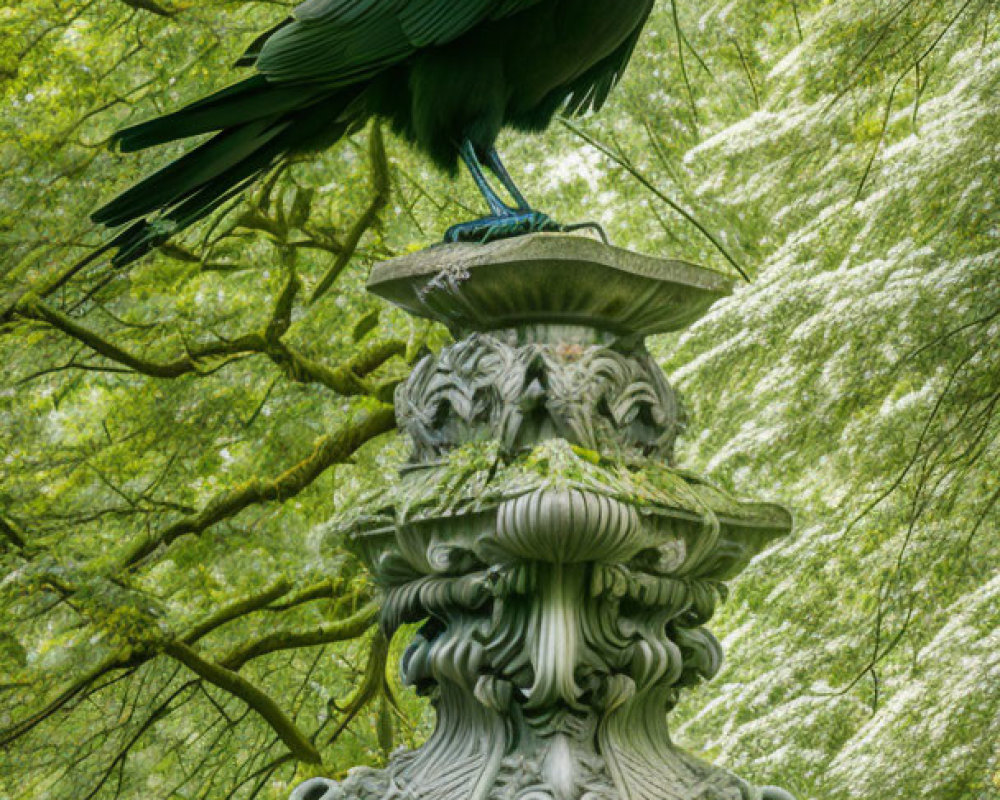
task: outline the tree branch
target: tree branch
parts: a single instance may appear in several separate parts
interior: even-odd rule
[[[357,689],[348,701],[342,712],[342,716],[335,729],[326,740],[325,744],[330,745],[339,737],[354,718],[374,699],[386,688],[385,672],[389,649],[389,641],[381,630],[376,630],[372,640],[363,678]],[[331,710],[342,711],[330,700]]]
[[[149,377],[172,379],[194,373],[201,374],[225,365],[227,359],[245,355],[260,354],[266,356],[296,382],[320,384],[343,396],[375,395],[376,390],[366,385],[361,378],[395,356],[405,354],[406,344],[400,340],[387,340],[373,344],[341,366],[331,367],[316,361],[296,351],[280,340],[287,327],[280,316],[290,303],[297,282],[290,281],[280,295],[275,305],[275,315],[263,333],[250,333],[228,341],[188,348],[186,356],[167,362],[160,362],[135,355],[49,305],[34,295],[25,296],[18,307],[18,315],[42,322],[81,342],[98,354]],[[223,359],[223,364],[208,364]],[[67,367],[82,366],[71,362]]]
[[[349,232],[343,246],[343,250],[337,257],[334,263],[316,286],[308,303],[313,304],[328,291],[353,256],[365,232],[375,224],[382,210],[388,202],[390,193],[390,184],[388,164],[381,127],[377,122],[372,125],[369,137],[369,154],[373,195],[367,207]]]
[[[282,611],[314,600],[333,597],[334,585],[329,579],[305,587],[279,603],[271,603],[264,610],[274,612]]]
[[[166,546],[185,534],[198,534],[221,521],[233,517],[250,506],[294,497],[307,487],[332,465],[345,462],[356,450],[372,439],[395,428],[395,420],[393,408],[380,403],[373,411],[367,412],[358,420],[344,426],[332,435],[321,438],[310,456],[271,480],[263,481],[255,479],[215,497],[199,513],[182,518],[155,534],[148,534],[138,539],[119,561],[121,568],[133,567],[161,546]]]
[[[240,617],[259,611],[282,611],[319,598],[333,596],[335,588],[329,580],[308,586],[290,596],[280,605],[271,605],[275,600],[288,594],[293,586],[286,580],[280,579],[257,594],[241,598],[225,606],[178,636],[177,641],[185,645],[191,645],[219,627]],[[29,732],[82,694],[86,696],[107,687],[118,678],[91,689],[102,677],[120,670],[134,670],[157,656],[156,649],[145,648],[127,653],[117,653],[109,656],[72,683],[42,709],[0,732],[0,747],[5,746]],[[351,639],[349,624],[360,627],[359,615],[367,612],[367,606],[362,611],[342,622],[341,638],[331,638],[330,642]],[[297,638],[291,646],[308,646],[308,632],[292,632]],[[227,659],[243,651],[264,646],[259,641],[235,650]],[[337,635],[336,625],[322,626],[326,636],[333,637]],[[71,593],[72,587],[63,587],[64,592]],[[366,627],[354,633],[360,637]],[[271,651],[285,648],[273,647]]]
[[[189,645],[199,640],[212,631],[237,618],[261,609],[288,593],[291,589],[291,585],[287,579],[281,578],[257,594],[239,599],[219,609],[214,613],[192,627],[181,637],[180,641]]]
[[[317,627],[304,630],[285,630],[272,632],[236,648],[217,662],[222,666],[232,670],[238,670],[250,660],[275,652],[343,641],[359,637],[375,623],[379,610],[378,603],[370,602],[352,616],[346,619],[327,622]]]
[[[668,206],[679,214],[696,228],[734,268],[744,280],[749,283],[750,279],[746,272],[734,259],[713,234],[687,210],[666,195],[622,153],[616,152],[565,118],[560,118],[560,122],[573,133],[624,169],[642,185]]]
[[[124,4],[135,9],[148,12],[162,17],[169,18],[175,16],[176,12],[167,9],[161,6],[152,0],[119,0]]]
[[[56,713],[102,676],[114,670],[130,667],[140,659],[134,655],[128,658],[115,654],[100,663],[62,692],[42,709],[0,732],[0,747],[4,747],[27,733],[39,724]]]
[[[200,370],[196,356],[188,355],[170,362],[161,363],[139,357],[113,343],[44,302],[36,295],[27,295],[20,300],[17,310],[21,316],[44,322],[71,337],[81,342],[100,355],[150,377],[173,378]],[[204,355],[215,357],[233,355],[254,350],[256,342],[239,339],[222,346],[214,346]]]
[[[237,673],[202,658],[189,646],[181,642],[173,642],[165,645],[164,652],[184,665],[208,682],[239,698],[265,720],[295,757],[308,763],[319,764],[323,761],[315,747],[293,722],[269,696]]]
[[[683,34],[680,24],[677,6],[677,0],[671,0],[671,9],[673,25],[675,33],[678,61],[681,72],[686,89],[692,114],[692,124],[693,132],[698,135],[699,116],[693,91],[689,78],[684,57],[683,40]]]
[[[183,684],[172,693],[148,715],[146,719],[129,738],[125,745],[120,748],[117,754],[104,771],[102,776],[83,800],[90,800],[95,797],[117,767],[124,768],[126,760],[131,750],[146,733],[161,719],[168,715],[175,700],[195,686],[200,685],[200,681],[192,680]]]
[[[23,551],[27,549],[27,542],[25,537],[18,524],[11,518],[0,515],[0,536],[7,540],[13,547],[19,551]]]

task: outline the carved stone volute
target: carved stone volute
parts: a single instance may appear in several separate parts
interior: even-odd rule
[[[722,661],[721,647],[705,626],[725,592],[725,584],[771,541],[790,532],[790,515],[778,505],[741,501],[674,465],[673,449],[684,419],[675,393],[645,347],[644,336],[683,328],[730,290],[726,278],[691,265],[643,257],[578,237],[542,234],[490,244],[441,246],[377,266],[368,288],[414,314],[443,322],[456,342],[422,360],[396,394],[397,419],[414,448],[396,483],[364,499],[332,525],[334,538],[355,548],[384,592],[382,627],[389,636],[406,623],[423,623],[401,661],[404,682],[430,697],[438,716],[435,732],[420,749],[395,754],[385,770],[358,769],[342,784],[317,778],[297,788],[294,800],[383,800],[400,796],[441,800],[754,800],[790,798],[782,789],[758,788],[677,748],[670,740],[666,717],[683,689],[715,675]]]

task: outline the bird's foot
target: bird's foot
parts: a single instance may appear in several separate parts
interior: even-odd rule
[[[444,237],[445,243],[472,242],[483,244],[493,241],[534,233],[547,232],[566,233],[586,229],[595,230],[604,242],[608,243],[607,235],[597,223],[590,222],[570,225],[564,225],[553,220],[546,214],[532,210],[525,210],[502,215],[495,215],[455,225],[448,229]]]
[[[536,211],[515,211],[508,214],[487,216],[483,218],[458,224],[448,228],[443,240],[448,243],[467,242],[484,243],[538,232],[561,232],[563,227],[544,213]]]

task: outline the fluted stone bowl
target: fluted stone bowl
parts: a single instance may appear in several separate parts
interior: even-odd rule
[[[741,500],[689,472],[652,461],[642,468],[594,458],[558,438],[544,443],[505,466],[495,467],[495,445],[474,442],[453,455],[451,462],[410,469],[396,481],[352,502],[350,509],[331,523],[327,530],[329,544],[348,543],[375,572],[395,571],[384,558],[401,559],[420,574],[456,574],[494,562],[522,559],[568,563],[591,561],[625,562],[644,552],[649,570],[679,577],[697,576],[725,581],[738,573],[770,543],[792,531],[792,515],[782,505]]]

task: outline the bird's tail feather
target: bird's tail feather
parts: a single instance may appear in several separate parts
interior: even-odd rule
[[[124,152],[132,152],[173,141],[206,133],[218,131],[265,118],[276,117],[303,107],[329,94],[329,90],[313,84],[294,86],[276,85],[269,83],[263,75],[256,75],[219,91],[172,113],[121,130],[112,137],[112,145]]]
[[[265,119],[251,122],[225,131],[141,181],[92,214],[93,222],[115,227],[161,208],[189,195],[242,162],[251,158],[288,128],[288,124]]]
[[[110,242],[118,249],[111,263],[121,267],[136,260],[178,232],[199,221],[240,192],[285,154],[309,149],[318,139],[331,143],[342,137],[358,123],[350,111],[358,91],[321,94],[318,107],[315,87],[306,95],[293,86],[285,88],[298,103],[281,94],[269,98],[275,102],[255,108],[243,94],[256,92],[253,86],[240,89],[240,83],[176,113],[121,132],[120,139],[133,143],[166,141],[166,132],[183,123],[185,131],[221,130],[214,137],[132,187],[92,214],[93,221],[113,228],[133,223]],[[195,134],[185,132],[170,139]],[[128,134],[144,127],[142,134]]]
[[[259,157],[240,163],[236,168],[223,174],[203,187],[162,217],[154,221],[140,220],[118,235],[111,243],[118,249],[112,260],[112,264],[117,267],[124,266],[137,260],[161,244],[167,241],[170,237],[209,215],[223,204],[243,191],[272,163]]]

